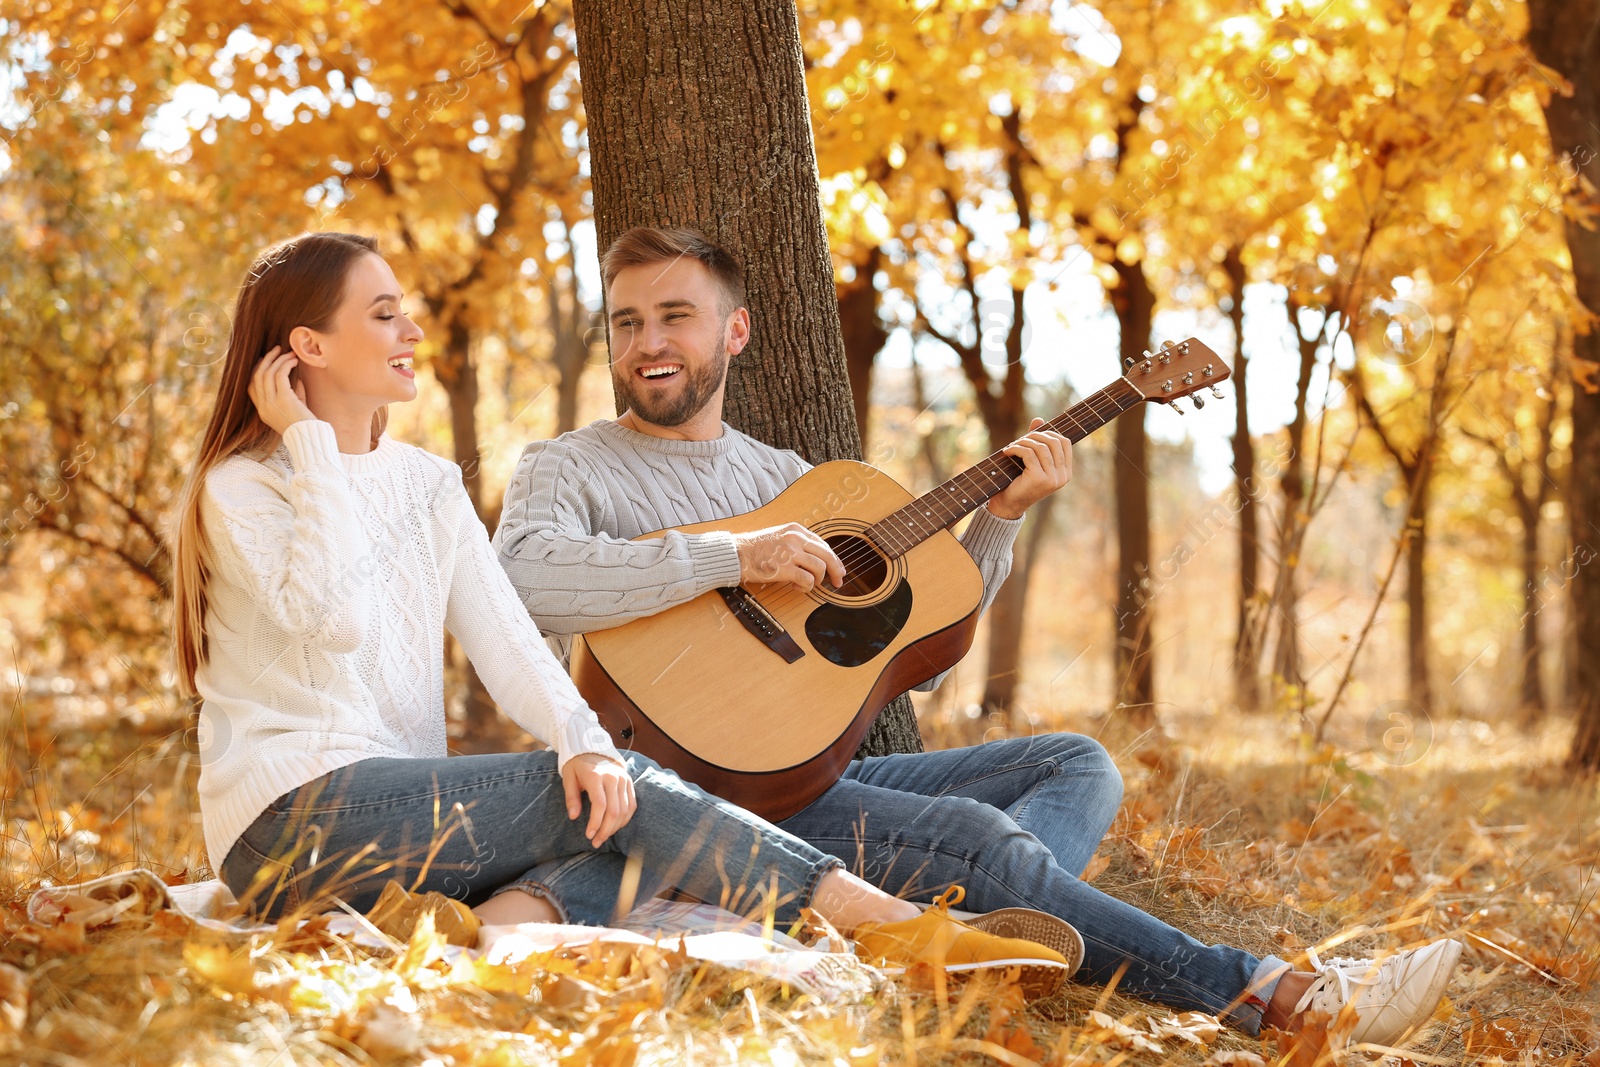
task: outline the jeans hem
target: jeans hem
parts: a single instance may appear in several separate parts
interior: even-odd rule
[[[1261,960],[1245,987],[1234,1002],[1237,1006],[1230,1008],[1223,1016],[1225,1020],[1252,1037],[1259,1036],[1265,1010],[1273,995],[1282,976],[1292,970],[1291,965],[1280,958],[1270,955]]]
[[[813,865],[805,885],[802,890],[802,895],[797,901],[797,910],[811,906],[821,879],[832,870],[845,868],[843,861],[837,857],[829,855]]]
[[[503,885],[491,893],[489,900],[509,891],[521,891],[528,895],[545,901],[551,905],[557,913],[559,923],[565,925],[571,923],[570,914],[565,906],[548,886],[534,879],[520,878]]]

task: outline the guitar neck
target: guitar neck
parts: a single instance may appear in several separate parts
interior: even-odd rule
[[[1025,468],[1021,460],[997,451],[983,461],[958,474],[869,528],[865,533],[889,558],[897,558],[937,532],[948,528],[1007,487]],[[1055,430],[1075,443],[1145,399],[1142,393],[1123,377],[1089,397],[1047,423],[1045,428]]]

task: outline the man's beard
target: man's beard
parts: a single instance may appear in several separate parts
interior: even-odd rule
[[[640,383],[633,372],[613,368],[613,383],[627,410],[646,422],[663,427],[676,427],[690,420],[702,411],[724,382],[730,362],[724,340],[719,337],[713,359],[694,371],[686,359],[678,376],[686,379],[676,396],[649,396],[645,385]]]

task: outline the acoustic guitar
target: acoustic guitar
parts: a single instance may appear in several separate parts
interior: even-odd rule
[[[587,633],[573,642],[573,680],[621,749],[638,751],[709,791],[776,822],[801,810],[833,784],[856,751],[877,714],[893,697],[955,665],[972,645],[983,588],[977,567],[949,528],[1004,488],[1025,468],[1020,460],[998,452],[917,498],[886,474],[864,463],[837,460],[814,467],[765,506],[740,516],[675,528],[684,533],[750,531],[798,521],[825,539],[847,569],[842,588],[823,583],[807,593],[790,583],[726,587],[619,627]],[[1125,362],[1125,375],[1047,424],[1075,442],[1143,401],[1170,403],[1228,379],[1231,370],[1210,348],[1192,338]]]

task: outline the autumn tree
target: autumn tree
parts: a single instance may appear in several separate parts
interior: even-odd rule
[[[582,90],[588,122],[596,231],[601,248],[635,225],[693,225],[732,251],[744,267],[752,324],[752,343],[730,369],[725,417],[730,423],[776,447],[794,449],[813,462],[861,456],[820,202],[796,10],[784,0],[705,0],[690,7],[654,0],[578,5],[576,27],[583,64]],[[909,703],[903,696],[882,713],[863,746],[864,754],[921,750],[921,741]]]
[[[1541,97],[1553,153],[1563,170],[1580,180],[1563,189],[1566,205],[1563,216],[1577,295],[1590,315],[1600,313],[1600,233],[1593,225],[1600,179],[1595,130],[1600,128],[1600,86],[1593,48],[1600,28],[1600,5],[1593,0],[1529,0],[1527,39],[1538,59],[1566,80],[1563,85],[1551,78]],[[1568,499],[1573,543],[1593,547],[1600,514],[1600,392],[1593,375],[1600,362],[1600,336],[1589,318],[1574,339],[1571,455]],[[1571,765],[1588,770],[1600,769],[1600,657],[1580,653],[1575,667],[1573,696],[1578,724],[1570,755]],[[1585,650],[1600,648],[1600,571],[1590,564],[1576,568],[1570,585],[1578,648]]]
[[[871,358],[883,345],[882,297],[891,290],[913,342],[944,346],[968,384],[988,451],[998,450],[1025,432],[1029,423],[1026,296],[1062,249],[1039,210],[1052,199],[1054,185],[1040,173],[1032,142],[1053,132],[1034,120],[1035,103],[1082,63],[1069,52],[1042,5],[971,5],[908,16],[899,4],[829,2],[808,15],[817,32],[808,45],[813,112],[838,272],[841,310],[854,387],[870,388]],[[1050,497],[1033,510],[1014,551],[1012,572],[989,609],[983,705],[1011,712],[1020,683],[1028,585],[1033,557],[1056,501]],[[881,270],[888,283],[883,294],[862,285],[865,269]],[[975,221],[1004,204],[999,234]],[[927,70],[947,70],[946,78],[929,79]]]
[[[101,11],[51,12],[42,23],[0,22],[0,64],[16,79],[0,162],[0,472],[0,561],[11,589],[33,589],[55,639],[24,654],[58,657],[66,671],[62,681],[131,694],[135,707],[170,708],[165,608],[171,585],[171,533],[167,521],[215,390],[214,375],[226,345],[232,284],[244,269],[260,228],[292,224],[269,206],[218,202],[216,177],[190,171],[145,142],[144,116],[164,99],[158,83],[167,61],[149,47],[159,22],[149,10]]]

